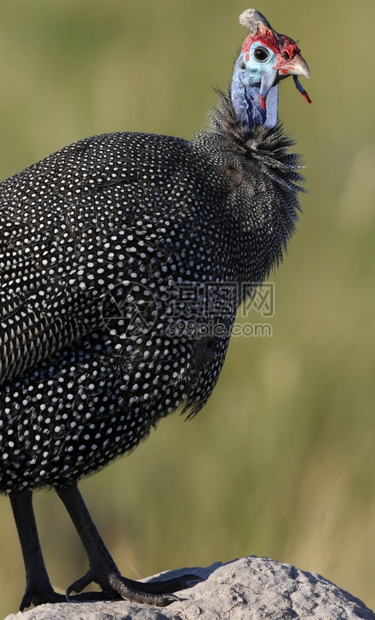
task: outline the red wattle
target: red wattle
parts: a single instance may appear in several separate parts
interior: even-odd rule
[[[301,91],[303,90],[300,91],[302,95],[308,103],[312,103],[312,101],[309,96],[307,92],[305,90]]]

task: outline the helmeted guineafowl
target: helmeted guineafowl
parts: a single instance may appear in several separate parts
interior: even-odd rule
[[[196,414],[208,399],[220,374],[238,306],[254,292],[254,283],[262,283],[281,258],[296,225],[300,176],[297,156],[289,152],[291,142],[277,122],[278,81],[292,74],[298,89],[309,100],[296,76],[309,76],[309,69],[293,39],[275,32],[260,12],[250,9],[241,14],[240,23],[251,30],[235,64],[231,90],[221,95],[209,127],[190,141],[168,136],[133,133],[116,133],[88,138],[66,147],[0,184],[0,491],[10,497],[24,557],[27,583],[21,606],[66,600],[51,587],[41,551],[32,507],[32,491],[39,487],[54,487],[67,508],[89,557],[89,572],[69,587],[67,593],[80,591],[92,581],[101,585],[103,597],[120,597],[163,606],[174,597],[168,594],[185,586],[190,578],[145,585],[122,577],[91,520],[77,487],[77,481],[134,448],[161,419],[182,405],[189,416]],[[215,305],[215,298],[222,293],[226,300],[225,307]],[[84,600],[95,594],[79,594]]]

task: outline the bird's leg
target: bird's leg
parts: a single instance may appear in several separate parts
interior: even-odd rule
[[[48,602],[52,603],[59,602],[66,600],[64,595],[56,593],[51,585],[45,565],[40,545],[32,503],[32,491],[28,489],[20,492],[13,492],[9,495],[21,545],[26,572],[26,589],[20,607],[20,611],[28,607],[32,604],[37,605]]]
[[[56,491],[65,505],[79,535],[87,553],[90,567],[87,573],[68,588],[67,595],[71,592],[79,592],[92,582],[98,583],[106,595],[110,598],[123,598],[134,601],[153,605],[164,606],[177,599],[171,592],[187,588],[190,581],[200,581],[199,577],[192,575],[186,575],[180,578],[150,583],[143,583],[122,577],[116,565],[97,530],[76,484],[65,487],[57,487]]]

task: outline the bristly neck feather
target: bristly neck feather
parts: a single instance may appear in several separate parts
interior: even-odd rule
[[[289,150],[294,143],[279,124],[271,128],[261,125],[250,128],[237,119],[231,98],[231,93],[229,89],[226,94],[219,91],[220,103],[213,111],[209,128],[197,135],[196,143],[200,152],[204,151],[210,156],[214,155],[216,164],[222,166],[226,173],[229,191],[227,205],[232,217],[237,221],[242,232],[238,236],[238,246],[232,249],[239,272],[244,279],[248,278],[251,270],[251,257],[259,242],[258,233],[260,228],[265,229],[259,252],[264,253],[263,240],[267,239],[268,246],[262,273],[250,273],[251,277],[261,280],[268,276],[272,268],[281,260],[289,239],[294,232],[300,206],[298,200],[298,192],[305,192],[300,184],[303,180],[300,171],[302,167],[298,156]]]
[[[278,121],[278,84],[273,85],[268,93],[265,109],[261,108],[260,97],[260,84],[255,84],[249,85],[245,84],[243,79],[244,73],[241,67],[243,59],[241,54],[235,64],[231,87],[231,99],[235,115],[237,120],[250,130],[257,126],[262,125],[268,128],[272,128],[276,126]]]

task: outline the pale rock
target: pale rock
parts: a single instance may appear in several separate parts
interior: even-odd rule
[[[181,620],[285,620],[293,619],[313,620],[375,620],[375,614],[359,600],[317,574],[304,571],[288,564],[282,564],[266,558],[248,557],[223,564],[217,563],[207,568],[181,569],[162,574],[161,578],[173,578],[187,573],[197,575],[203,580],[192,587],[178,593],[179,600],[164,608],[147,606],[124,601],[117,601],[81,603],[45,604],[23,613],[9,615],[6,620]]]

